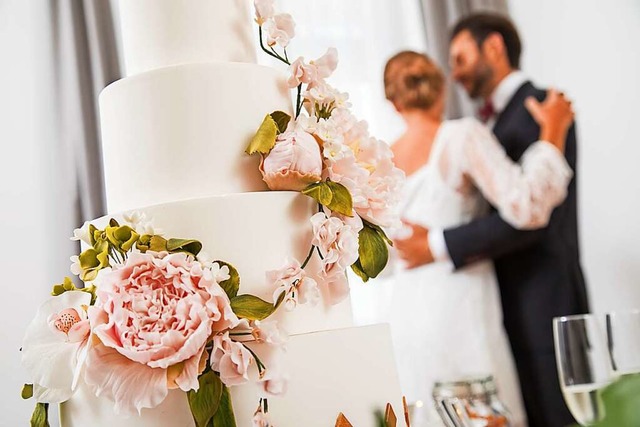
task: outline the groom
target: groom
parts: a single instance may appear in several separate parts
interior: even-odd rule
[[[435,261],[450,260],[457,269],[487,258],[493,259],[500,288],[504,323],[515,359],[530,427],[563,427],[574,422],[561,395],[554,353],[552,317],[587,312],[589,308],[579,257],[576,188],[576,134],[573,126],[567,136],[565,155],[574,172],[566,200],[555,210],[546,229],[530,231],[516,230],[501,219],[495,209],[487,216],[462,226],[444,230],[429,230],[413,225],[414,232],[411,238],[397,243],[397,248],[409,265],[415,267]],[[471,98],[485,101],[478,115],[492,130],[511,158],[517,161],[530,144],[538,139],[539,128],[524,106],[527,97],[545,98],[545,91],[534,87],[519,69],[521,45],[517,30],[509,20],[498,15],[476,14],[462,19],[453,29],[450,45],[450,60],[454,79],[462,85]]]

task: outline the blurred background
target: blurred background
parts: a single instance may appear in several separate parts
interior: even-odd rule
[[[507,13],[519,28],[524,45],[523,70],[537,85],[559,87],[574,100],[578,124],[579,152],[579,192],[582,259],[595,313],[640,306],[640,182],[639,177],[640,141],[635,130],[638,113],[640,62],[637,45],[640,38],[640,2],[636,0],[539,0],[535,1],[445,0],[278,0],[278,9],[291,13],[297,23],[297,34],[289,50],[291,58],[302,54],[308,59],[319,57],[330,46],[338,47],[340,67],[331,79],[332,85],[349,92],[356,116],[368,120],[373,134],[392,143],[402,132],[402,122],[384,98],[381,75],[386,60],[399,50],[410,49],[427,52],[445,68],[449,26],[466,12],[488,9]],[[76,249],[68,237],[83,221],[105,214],[102,188],[97,95],[103,87],[122,76],[116,4],[107,0],[0,0],[0,51],[4,59],[0,71],[0,197],[2,304],[5,321],[1,333],[0,426],[25,425],[32,410],[32,401],[21,401],[19,391],[27,377],[20,367],[19,349],[24,330],[53,285],[68,274],[69,257]],[[471,114],[474,108],[454,89],[451,117]],[[269,61],[258,52],[259,63]]]

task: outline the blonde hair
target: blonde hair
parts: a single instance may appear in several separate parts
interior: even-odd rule
[[[429,109],[438,99],[444,87],[444,75],[437,65],[426,55],[412,51],[402,51],[388,60],[384,70],[384,82],[386,98],[393,103],[399,109]]]

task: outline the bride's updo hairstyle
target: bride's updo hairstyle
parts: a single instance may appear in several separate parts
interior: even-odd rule
[[[394,104],[398,110],[419,109],[429,109],[438,99],[444,87],[444,75],[436,64],[426,55],[412,51],[402,51],[391,58],[387,61],[384,72],[385,97]]]

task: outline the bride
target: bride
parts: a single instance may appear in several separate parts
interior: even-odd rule
[[[540,126],[545,139],[531,145],[518,164],[513,163],[490,131],[475,119],[443,120],[445,86],[443,73],[427,56],[413,52],[403,52],[390,59],[385,68],[384,79],[386,95],[407,124],[406,133],[392,146],[397,166],[405,171],[407,180],[401,213],[404,221],[428,228],[446,228],[466,223],[488,211],[488,201],[499,210],[502,217],[516,228],[540,228],[546,225],[553,209],[564,200],[572,173],[563,156],[565,134],[573,118],[570,104],[561,94],[551,91],[544,102],[529,101],[527,107]],[[525,419],[518,382],[507,339],[503,330],[499,293],[492,262],[483,261],[455,272],[450,264],[438,263],[412,269],[399,268],[392,278],[393,296],[388,310],[401,384],[409,402],[424,401],[426,421],[415,420],[414,425],[433,425],[433,408],[429,409],[433,385],[436,380],[454,380],[470,376],[492,374],[496,381],[500,397],[509,409],[516,427],[524,425]]]

